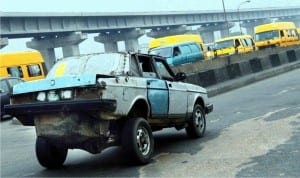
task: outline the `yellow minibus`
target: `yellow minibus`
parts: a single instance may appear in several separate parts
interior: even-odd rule
[[[0,77],[18,77],[23,79],[26,81],[41,79],[45,78],[46,73],[44,61],[41,54],[37,51],[27,51],[23,52],[16,52],[4,53],[0,53]]]
[[[270,47],[283,47],[291,45],[299,44],[300,43],[299,38],[295,24],[292,22],[274,22],[272,23],[260,25],[255,27],[255,42],[256,46],[258,49],[262,49]]]
[[[151,50],[155,48],[159,48],[168,46],[180,43],[190,42],[194,42],[198,44],[203,52],[204,58],[205,59],[207,59],[207,53],[206,48],[201,36],[196,34],[184,34],[180,35],[175,35],[158,38],[151,40],[148,47],[150,51]]]
[[[238,36],[233,36],[220,39],[215,41],[214,52],[214,56],[222,56],[236,54],[251,52],[254,50],[255,50],[255,44],[253,39],[252,36],[248,35],[240,35]]]

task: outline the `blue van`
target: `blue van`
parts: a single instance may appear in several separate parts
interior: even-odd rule
[[[193,42],[187,42],[183,43],[179,43],[161,47],[151,49],[149,52],[151,54],[158,55],[166,58],[168,64],[171,65],[175,66],[188,63],[204,60],[204,56],[203,52],[201,48],[197,43]]]

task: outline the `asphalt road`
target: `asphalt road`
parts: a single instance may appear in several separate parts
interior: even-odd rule
[[[92,155],[86,152],[78,150],[70,150],[64,168],[56,170],[47,170],[40,166],[35,157],[35,131],[33,127],[27,127],[13,124],[9,121],[1,122],[1,177],[249,177],[300,177],[300,76],[300,68],[293,71],[234,90],[211,98],[215,108],[214,112],[207,116],[207,130],[204,138],[193,140],[189,139],[183,130],[167,129],[155,133],[155,155],[152,162],[145,166],[132,166],[126,159],[121,149],[117,147],[108,149],[97,155]]]

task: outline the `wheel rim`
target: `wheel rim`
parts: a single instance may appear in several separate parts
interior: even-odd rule
[[[199,131],[202,132],[203,132],[204,128],[204,123],[205,125],[204,120],[204,118],[202,113],[200,109],[197,109],[194,116],[194,122],[196,129],[197,127]]]
[[[137,131],[137,144],[138,148],[142,154],[143,155],[147,155],[149,153],[150,149],[150,137],[148,132],[146,128],[142,127],[139,127]]]

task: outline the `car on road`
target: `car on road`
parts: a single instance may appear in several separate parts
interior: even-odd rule
[[[10,97],[12,93],[12,89],[14,85],[24,82],[25,81],[20,78],[14,77],[0,77],[0,89],[1,107],[1,120],[5,118],[3,117],[8,118],[5,116],[9,116],[4,113],[4,105],[9,104],[10,102]],[[10,117],[10,116],[8,117],[9,119]]]
[[[154,140],[151,132],[174,126],[177,130],[184,129],[190,138],[198,138],[204,135],[206,128],[206,115],[213,110],[213,105],[209,102],[206,89],[199,86],[183,82],[186,77],[184,73],[174,74],[164,58],[154,55],[135,53],[119,53],[101,53],[84,55],[62,59],[53,66],[45,79],[20,84],[15,87],[11,99],[11,104],[5,107],[6,112],[16,115],[19,121],[24,125],[36,127],[36,154],[39,162],[43,167],[53,168],[62,166],[66,158],[69,149],[82,149],[94,154],[99,153],[104,149],[111,146],[122,146],[132,161],[139,164],[145,164],[150,161],[154,150]]]

